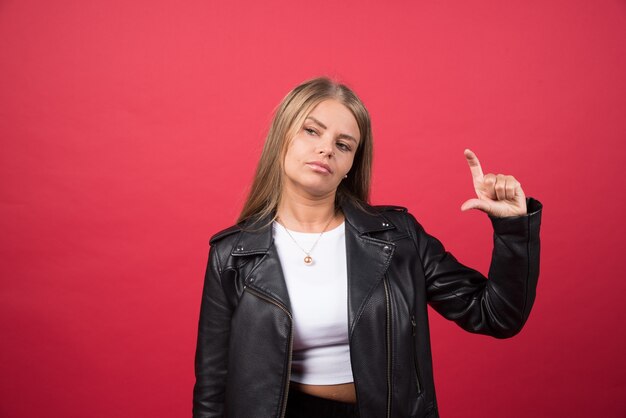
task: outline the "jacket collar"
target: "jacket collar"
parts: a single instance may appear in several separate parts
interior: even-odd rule
[[[238,242],[233,248],[231,255],[236,256],[243,256],[267,253],[273,242],[272,229],[269,221],[273,215],[269,215],[266,217],[244,223]],[[341,208],[345,216],[346,222],[352,226],[361,236],[366,235],[372,232],[377,232],[394,229],[396,227],[387,218],[373,207],[369,205],[364,206],[365,211],[348,201],[342,204]]]

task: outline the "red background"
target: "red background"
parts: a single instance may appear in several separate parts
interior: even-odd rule
[[[209,236],[234,222],[252,177],[273,108],[292,87],[310,77],[327,74],[347,82],[362,97],[371,112],[376,143],[373,203],[405,205],[462,262],[487,273],[491,249],[491,225],[482,211],[460,212],[460,203],[473,196],[470,173],[462,153],[465,146],[475,150],[486,172],[514,174],[527,194],[544,202],[541,274],[536,304],[525,329],[515,338],[504,341],[468,334],[433,313],[431,320],[438,399],[443,417],[623,417],[626,413],[624,274],[624,178],[626,126],[626,3],[622,1],[388,1],[244,2],[190,1],[2,1],[0,5],[0,236],[0,417],[190,417],[197,318]]]

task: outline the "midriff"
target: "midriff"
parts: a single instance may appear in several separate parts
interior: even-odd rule
[[[291,381],[290,384],[292,388],[299,391],[310,395],[346,403],[356,403],[356,393],[354,383],[350,383],[330,385],[309,385]]]

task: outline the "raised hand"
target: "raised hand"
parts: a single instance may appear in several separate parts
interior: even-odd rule
[[[526,199],[520,183],[511,175],[495,174],[491,173],[484,175],[479,161],[476,155],[470,149],[465,149],[464,154],[469,165],[472,176],[474,189],[478,198],[469,199],[461,205],[461,210],[466,211],[472,209],[478,209],[494,217],[502,217],[515,216],[527,214]]]

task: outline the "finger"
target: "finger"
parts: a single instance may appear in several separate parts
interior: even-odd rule
[[[464,154],[468,163],[473,179],[479,181],[483,181],[483,172],[479,161],[476,155],[469,149],[465,149]]]
[[[509,175],[510,176],[506,176],[505,195],[506,199],[509,200],[514,200],[516,195],[517,189],[519,187],[519,183],[513,176]]]
[[[487,202],[483,200],[477,199],[470,199],[466,201],[461,205],[461,211],[467,211],[473,209],[477,209],[487,213],[489,213],[490,209],[490,208]]]
[[[484,189],[483,191],[489,199],[496,199],[495,187],[496,181],[496,177],[493,173],[489,173],[485,175],[483,181]]]
[[[496,177],[496,181],[494,187],[497,200],[505,200],[506,198],[506,194],[505,190],[506,184],[506,178],[507,177],[502,174],[498,174]]]

